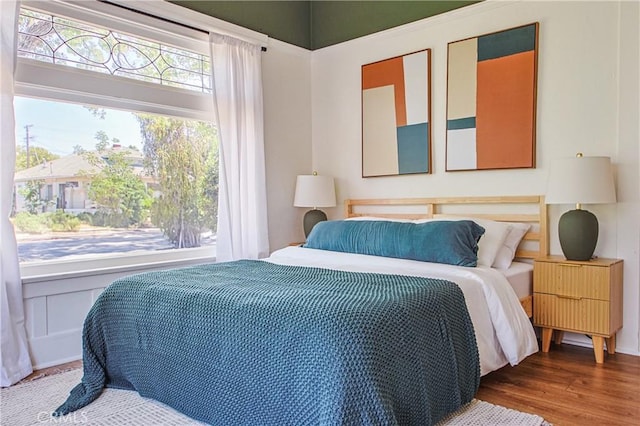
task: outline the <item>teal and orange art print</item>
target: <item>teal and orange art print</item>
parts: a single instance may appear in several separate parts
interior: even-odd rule
[[[431,49],[421,51],[380,61],[362,66],[362,176],[367,177],[427,173],[431,172],[430,67]]]
[[[450,43],[448,47],[446,160],[446,171],[527,168],[535,167],[536,96],[537,80],[538,22],[506,30]]]

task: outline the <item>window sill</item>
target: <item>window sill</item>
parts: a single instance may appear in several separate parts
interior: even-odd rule
[[[22,284],[27,284],[72,278],[92,276],[118,272],[133,272],[161,267],[165,268],[177,267],[189,264],[216,262],[216,246],[210,246],[186,249],[148,252],[135,252],[112,254],[101,256],[94,255],[67,260],[53,260],[37,262],[32,262],[20,265]]]

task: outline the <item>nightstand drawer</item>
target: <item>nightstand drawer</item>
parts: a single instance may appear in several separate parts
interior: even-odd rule
[[[608,301],[610,298],[610,279],[611,269],[607,267],[594,266],[572,263],[565,263],[559,262],[555,263],[539,262],[535,262],[534,269],[534,292],[553,294],[572,297],[580,297]]]
[[[578,297],[574,298],[557,295],[534,293],[534,312],[535,324],[538,326],[569,330],[590,334],[610,335],[613,331],[610,326],[610,303],[606,301],[583,298]]]

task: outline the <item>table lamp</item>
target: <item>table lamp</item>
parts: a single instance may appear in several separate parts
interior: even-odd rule
[[[309,234],[317,222],[328,220],[326,215],[323,211],[316,209],[319,207],[336,207],[336,200],[334,182],[333,178],[328,176],[322,176],[314,172],[313,175],[301,175],[297,176],[294,203],[294,207],[313,207],[305,215],[303,219],[303,226],[306,238]]]
[[[567,260],[587,261],[592,258],[597,243],[599,230],[597,218],[594,214],[582,208],[582,204],[595,204],[616,203],[616,197],[610,157],[587,157],[579,153],[574,157],[560,158],[553,162],[550,169],[545,200],[547,204],[576,204],[576,209],[565,212],[561,217],[558,224],[559,239],[562,250]]]

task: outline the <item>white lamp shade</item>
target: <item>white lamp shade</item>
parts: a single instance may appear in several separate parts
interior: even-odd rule
[[[294,204],[295,207],[332,207],[336,206],[336,201],[334,181],[332,177],[317,175],[299,175],[297,177]]]
[[[616,203],[616,197],[610,157],[585,157],[574,157],[560,158],[552,162],[549,174],[545,200],[547,204],[595,204]]]

